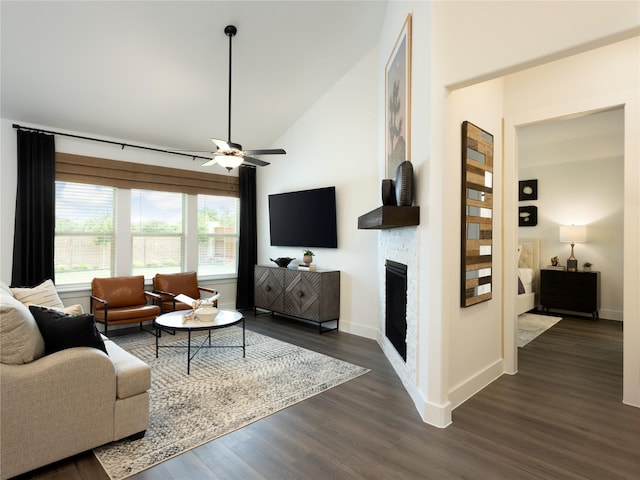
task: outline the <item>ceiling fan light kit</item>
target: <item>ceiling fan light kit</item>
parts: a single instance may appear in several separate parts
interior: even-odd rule
[[[243,162],[243,158],[239,156],[227,155],[216,155],[214,158],[215,162],[228,170],[239,167]]]
[[[281,149],[242,150],[242,146],[231,141],[231,116],[232,64],[232,38],[237,34],[237,28],[231,24],[225,27],[224,32],[229,38],[229,75],[228,98],[228,138],[226,142],[212,137],[211,141],[215,144],[217,148],[213,158],[209,161],[203,164],[203,166],[209,166],[217,163],[225,168],[229,171],[234,168],[236,168],[245,162],[252,165],[263,166],[269,165],[269,162],[254,158],[250,155],[261,155],[286,154],[285,150]]]

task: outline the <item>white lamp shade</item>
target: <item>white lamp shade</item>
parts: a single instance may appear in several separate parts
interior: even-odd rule
[[[587,227],[583,225],[575,226],[577,225],[561,225],[560,228],[560,242],[567,243],[587,243]]]

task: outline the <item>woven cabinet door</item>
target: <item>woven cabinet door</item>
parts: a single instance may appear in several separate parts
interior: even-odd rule
[[[283,313],[311,320],[320,320],[320,306],[321,274],[314,272],[287,270],[285,273],[285,284],[284,307]]]
[[[254,302],[255,307],[278,312],[282,312],[284,307],[284,275],[286,269],[260,266],[256,266],[254,270],[255,281]]]

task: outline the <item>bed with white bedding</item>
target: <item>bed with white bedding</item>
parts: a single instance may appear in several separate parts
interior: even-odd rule
[[[518,315],[536,308],[538,304],[539,267],[539,239],[520,239],[518,246],[518,287],[517,310]]]

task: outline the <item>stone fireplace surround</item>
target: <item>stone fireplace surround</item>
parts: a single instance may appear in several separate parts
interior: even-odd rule
[[[409,393],[415,392],[415,386],[417,382],[417,325],[419,304],[418,299],[418,229],[414,227],[397,228],[380,230],[378,259],[380,283],[379,304],[380,317],[379,315],[378,341],[391,364]],[[385,334],[385,308],[386,282],[385,265],[386,259],[407,265],[407,331],[406,340],[407,346],[405,362]]]

